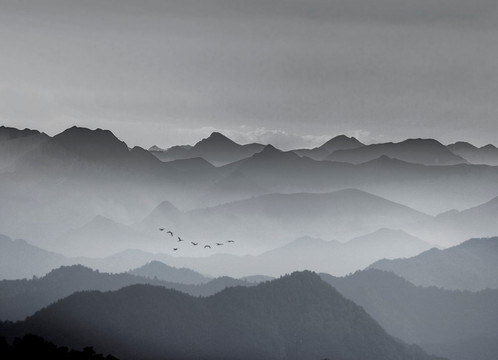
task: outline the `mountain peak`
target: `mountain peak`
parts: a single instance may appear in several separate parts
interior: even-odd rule
[[[467,142],[461,141],[459,141],[448,145],[447,147],[451,150],[461,150],[459,151],[466,150],[477,150],[478,148],[472,144]]]
[[[259,152],[254,154],[251,158],[258,159],[268,160],[283,159],[300,159],[300,157],[296,154],[294,152],[290,151],[285,152],[276,148],[272,145],[268,144]]]
[[[148,150],[149,151],[158,151],[160,152],[165,151],[165,150],[161,148],[156,145],[151,146]]]
[[[199,146],[206,145],[222,146],[225,145],[239,145],[224,135],[218,132],[212,132],[209,137],[203,139],[197,143],[194,147],[198,148]]]
[[[492,144],[488,144],[480,148],[482,150],[491,150],[495,151],[498,150],[498,148]]]
[[[325,143],[318,148],[331,152],[338,150],[343,150],[357,148],[365,145],[353,137],[349,137],[345,135],[338,135]]]
[[[103,158],[121,158],[124,154],[128,154],[129,150],[127,145],[116,137],[111,131],[98,128],[96,130],[74,126],[69,128],[53,137],[53,140],[56,144],[81,156],[95,160]]]
[[[17,138],[23,137],[40,134],[40,132],[36,130],[33,130],[26,128],[22,130],[15,128],[3,126],[0,126],[0,141],[7,140],[11,140]]]

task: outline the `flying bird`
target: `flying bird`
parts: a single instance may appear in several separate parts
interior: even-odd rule
[[[190,243],[195,246],[199,244],[198,243],[192,242]]]
[[[173,248],[174,251],[177,251],[179,249],[177,248]]]
[[[178,238],[178,242],[185,241],[179,237]]]
[[[209,245],[205,245],[204,248],[211,248],[211,246]]]
[[[160,231],[164,231],[166,229],[164,228],[159,228]]]
[[[172,231],[168,231],[166,232],[170,234],[170,236],[173,236],[173,232]]]
[[[221,246],[219,245],[223,245],[223,243],[216,243],[216,245]]]
[[[234,243],[234,240],[229,240],[226,242],[230,243]]]

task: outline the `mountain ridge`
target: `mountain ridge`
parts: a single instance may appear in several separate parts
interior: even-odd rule
[[[76,293],[38,312],[24,321],[4,330],[13,333],[21,331],[37,332],[48,340],[75,346],[83,342],[91,342],[99,351],[110,348],[115,356],[128,358],[146,357],[150,359],[169,357],[180,359],[196,359],[201,353],[204,358],[261,359],[289,358],[296,355],[296,334],[302,340],[297,352],[301,357],[343,359],[364,358],[366,349],[370,360],[397,360],[401,358],[417,360],[435,359],[416,347],[407,345],[391,337],[362,309],[343,297],[316,274],[309,272],[302,272],[289,275],[248,288],[240,287],[229,288],[207,298],[197,299],[172,290],[146,285],[133,285],[114,292],[90,292]],[[79,329],[88,329],[83,332],[77,332],[74,323],[79,322]],[[135,337],[133,345],[125,340]],[[76,314],[73,309],[76,305],[80,309]],[[111,306],[118,301],[121,306]]]

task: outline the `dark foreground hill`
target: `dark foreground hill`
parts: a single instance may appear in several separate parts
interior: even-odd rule
[[[20,338],[16,338],[9,344],[4,337],[0,338],[0,358],[8,360],[41,359],[62,360],[119,360],[111,355],[104,356],[103,354],[97,354],[91,346],[88,346],[81,350],[70,349],[64,346],[58,346],[50,342],[46,341],[41,337],[33,334],[28,334]]]
[[[498,290],[485,290],[478,292],[447,290],[434,287],[425,288],[416,286],[390,272],[371,269],[340,278],[322,274],[322,278],[337,289],[340,293],[362,307],[390,333],[405,341],[418,344],[428,351],[455,360],[481,360],[498,359]]]
[[[312,272],[299,272],[249,288],[241,287],[230,288],[208,298],[195,298],[173,290],[146,285],[134,285],[115,292],[87,292],[77,293],[42,310],[22,322],[14,324],[1,324],[0,335],[16,336],[29,332],[38,334],[50,341],[77,348],[92,343],[98,352],[107,352],[124,359],[322,359],[414,360],[434,359],[417,347],[407,345],[387,334],[364,310],[342,296]]]

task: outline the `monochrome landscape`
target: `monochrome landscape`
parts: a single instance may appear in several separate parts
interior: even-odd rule
[[[0,0],[0,359],[217,360],[498,360],[498,1],[491,0]]]
[[[269,144],[242,145],[217,132],[189,147],[151,148],[129,147],[109,130],[71,127],[53,137],[33,129],[0,128],[0,132],[1,205],[0,300],[1,334],[9,339],[31,333],[58,345],[79,349],[91,346],[101,353],[127,359],[235,359],[430,359],[491,359],[498,355],[498,236],[498,187],[498,154],[474,160],[433,139],[408,139],[401,142],[366,145],[352,137],[337,135],[315,149],[282,151]]]

